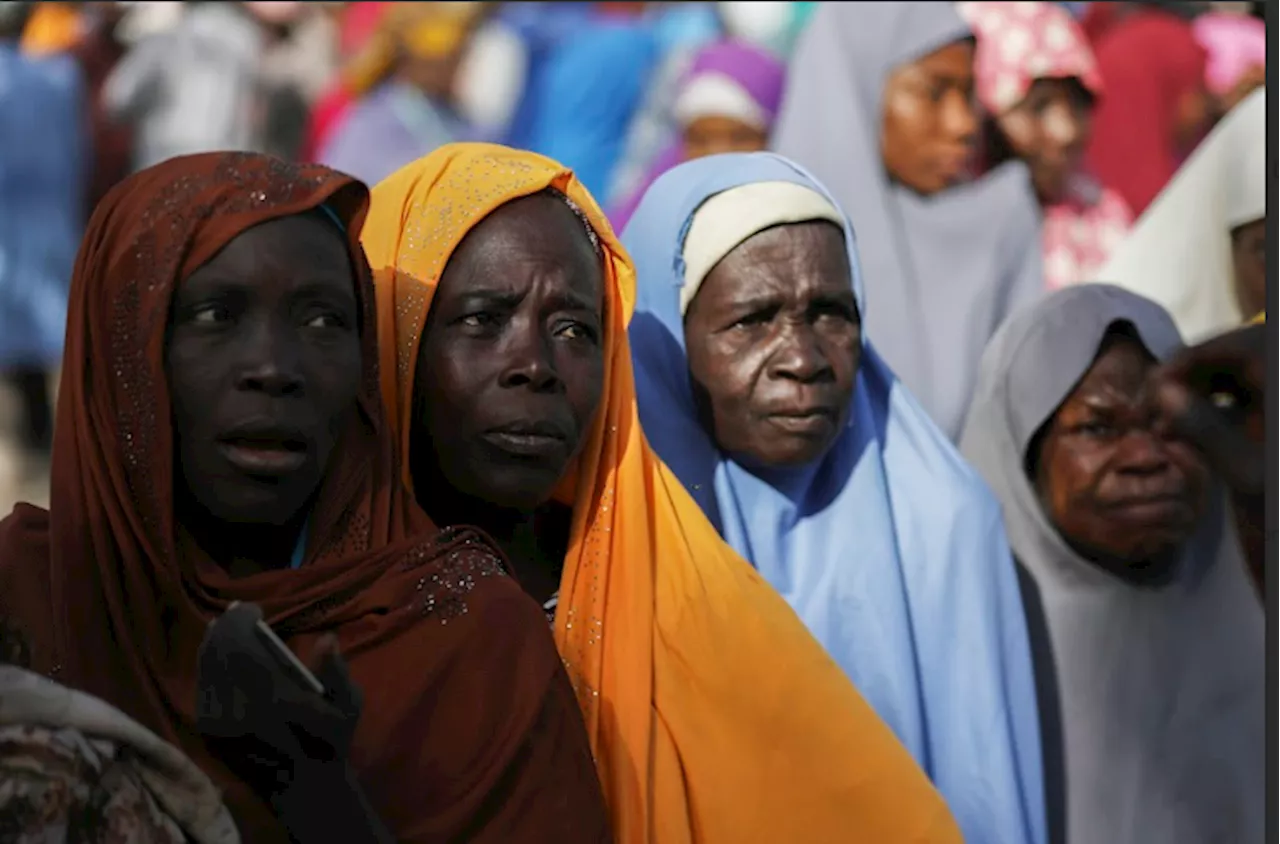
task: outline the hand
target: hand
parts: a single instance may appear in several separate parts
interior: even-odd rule
[[[1265,427],[1263,415],[1266,378],[1266,326],[1248,325],[1184,350],[1152,373],[1149,391],[1164,425],[1202,451],[1212,467],[1238,496],[1261,496],[1265,486]]]
[[[325,689],[324,695],[316,692],[276,653],[256,625],[263,615],[255,604],[239,604],[211,623],[198,653],[197,726],[210,745],[229,767],[267,798],[275,800],[289,785],[322,769],[344,771],[361,709],[361,696],[349,676],[333,635],[320,638],[311,656],[312,671]]]

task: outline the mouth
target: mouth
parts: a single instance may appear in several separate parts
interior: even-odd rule
[[[1113,504],[1111,509],[1129,520],[1139,522],[1163,522],[1172,521],[1188,515],[1189,508],[1184,497],[1180,495],[1168,494],[1124,499]]]
[[[770,414],[767,418],[775,426],[789,433],[800,435],[815,435],[827,432],[834,426],[838,415],[834,409],[827,407],[817,407],[783,411]]]
[[[529,422],[512,424],[491,429],[482,435],[483,439],[498,450],[515,457],[546,460],[562,456],[567,449],[569,438],[566,432],[560,426],[545,422]]]
[[[283,477],[301,469],[307,461],[309,451],[306,439],[295,430],[245,427],[233,431],[217,439],[219,450],[231,465],[243,473],[257,478],[268,479]]]

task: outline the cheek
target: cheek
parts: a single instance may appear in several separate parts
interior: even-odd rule
[[[831,365],[840,384],[852,384],[856,377],[862,353],[861,334],[857,328],[835,329],[822,335],[823,353]]]
[[[1095,457],[1062,447],[1046,449],[1045,470],[1041,487],[1041,497],[1054,521],[1064,533],[1073,533],[1082,524],[1087,524],[1092,508],[1092,501],[1102,462]]]
[[[363,357],[359,338],[353,335],[351,339],[339,348],[326,349],[317,361],[315,381],[322,384],[326,401],[334,415],[341,415],[342,411],[352,406],[359,396],[363,377]]]
[[[1184,477],[1188,492],[1201,506],[1207,500],[1206,494],[1211,478],[1211,473],[1208,466],[1198,452],[1190,446],[1180,443],[1171,443],[1166,447],[1169,459]]]
[[[180,421],[179,430],[212,418],[218,403],[218,396],[226,379],[225,374],[227,368],[215,349],[195,348],[192,343],[174,344],[167,355],[166,372],[172,414]]]
[[[1027,158],[1034,157],[1040,148],[1040,135],[1036,122],[1026,115],[1015,113],[1002,118],[998,122],[999,129],[1006,137],[1014,153],[1020,157]]]
[[[690,356],[690,374],[704,389],[715,408],[726,409],[744,404],[748,401],[762,355],[759,349],[751,344],[737,341],[731,336],[712,337],[694,354],[692,349]]]
[[[557,366],[564,380],[567,396],[580,431],[585,431],[594,419],[603,395],[604,383],[604,363],[602,350],[597,347],[588,352],[563,354],[558,361]]]

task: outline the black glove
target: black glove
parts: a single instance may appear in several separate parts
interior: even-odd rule
[[[314,675],[324,687],[323,695],[310,687],[283,655],[278,655],[266,635],[257,626],[263,615],[255,604],[237,604],[210,625],[198,653],[197,726],[211,750],[256,792],[267,799],[296,842],[390,840],[369,808],[350,770],[349,753],[361,710],[361,693],[351,680],[332,635],[317,642]]]

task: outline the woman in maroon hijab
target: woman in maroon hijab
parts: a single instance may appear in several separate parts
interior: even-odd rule
[[[243,760],[218,754],[197,727],[197,679],[208,680],[196,657],[210,623],[235,602],[255,605],[291,650],[304,656],[338,647],[365,699],[348,758],[357,783],[397,842],[606,841],[608,829],[602,797],[577,705],[539,607],[525,596],[486,537],[469,529],[438,531],[403,491],[381,408],[372,280],[357,240],[369,202],[364,185],[333,171],[240,152],[178,157],[134,175],[108,193],[91,220],[75,267],[54,444],[50,509],[21,505],[0,524],[0,614],[24,632],[34,670],[108,702],[184,752],[220,786],[245,841],[284,841],[278,793]]]

